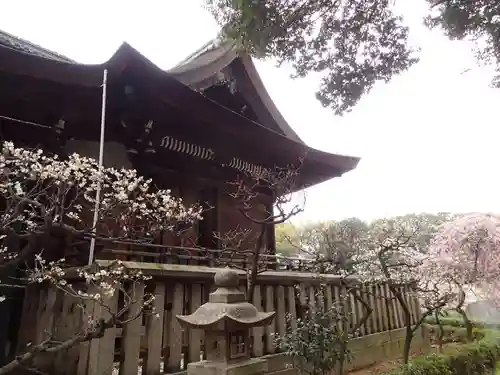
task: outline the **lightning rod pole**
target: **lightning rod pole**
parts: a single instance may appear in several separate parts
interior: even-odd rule
[[[103,162],[104,144],[105,128],[106,104],[107,94],[107,69],[105,69],[103,73],[102,96],[101,120],[100,129],[100,134],[99,155],[98,166],[102,170]],[[91,266],[94,260],[96,227],[98,222],[101,190],[101,183],[99,182],[97,186],[96,193],[94,213],[93,218],[92,233],[93,235],[91,239],[89,252],[88,265]]]

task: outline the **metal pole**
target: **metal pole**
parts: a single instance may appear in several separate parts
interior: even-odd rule
[[[100,170],[103,165],[104,140],[105,132],[106,99],[107,97],[107,70],[105,69],[103,74],[102,95],[102,102],[101,121],[100,134],[99,157],[98,164]],[[99,183],[96,190],[96,195],[94,212],[92,229],[93,235],[91,239],[89,252],[88,265],[92,264],[94,259],[96,226],[97,226],[100,202],[101,184]]]

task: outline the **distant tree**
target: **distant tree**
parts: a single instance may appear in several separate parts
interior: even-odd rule
[[[299,244],[300,242],[299,237],[301,229],[296,227],[293,223],[283,223],[276,225],[275,230],[276,254],[286,256],[293,256],[298,255],[299,251]]]
[[[415,49],[408,44],[409,30],[402,17],[395,11],[394,2],[387,0],[348,0],[344,1],[332,0],[205,0],[206,4],[224,30],[226,36],[235,41],[238,46],[255,56],[270,56],[276,58],[278,64],[289,62],[295,71],[295,78],[318,72],[322,74],[321,83],[316,96],[324,106],[332,108],[336,114],[344,114],[357,104],[361,97],[369,92],[377,81],[387,81],[406,70],[418,61]],[[429,28],[441,27],[450,39],[470,39],[477,42],[476,55],[479,61],[496,65],[500,77],[500,6],[497,0],[426,0],[431,10],[425,20]],[[496,86],[500,85],[498,75],[493,82]]]
[[[433,261],[434,254],[430,253],[429,248],[439,229],[456,216],[448,213],[429,214],[421,213],[385,218],[366,223],[356,218],[352,218],[337,222],[332,221],[314,224],[300,230],[300,250],[317,261],[312,263],[315,267],[314,271],[321,273],[335,273],[343,277],[355,275],[366,285],[382,282],[388,286],[391,292],[384,302],[389,305],[395,299],[401,308],[406,333],[403,354],[404,362],[408,361],[413,338],[426,317],[440,313],[451,305],[459,311],[463,306],[463,291],[452,277],[443,272],[442,263]],[[420,303],[421,314],[415,322],[413,307],[407,296],[408,290]],[[357,297],[359,302],[363,302],[362,292]],[[348,342],[345,336],[340,342]],[[357,291],[351,288],[350,294]],[[344,363],[339,358],[337,363]]]
[[[310,224],[301,228],[297,228],[293,238],[285,235],[281,231],[280,235],[286,237],[285,243],[305,255],[316,259],[316,264],[324,264],[330,272],[351,271],[357,261],[357,257],[368,248],[372,228],[381,223],[393,223],[404,222],[410,225],[418,226],[419,230],[415,234],[415,240],[419,245],[419,252],[427,252],[429,244],[441,224],[448,221],[454,215],[447,213],[439,213],[435,214],[425,213],[411,214],[381,219],[368,223],[354,217],[338,221],[328,221]]]
[[[302,252],[316,259],[318,266],[324,265],[321,272],[331,272],[338,273],[342,270],[348,272],[352,271],[354,262],[353,257],[356,256],[366,248],[366,236],[368,229],[368,225],[359,219],[355,218],[350,218],[340,221],[329,221],[317,223],[307,226],[301,230],[301,240]]]
[[[380,224],[386,225],[399,226],[401,222],[407,227],[414,227],[419,229],[414,232],[415,239],[413,240],[418,247],[418,251],[425,253],[428,251],[430,243],[438,231],[441,225],[450,221],[456,215],[449,213],[438,213],[434,214],[430,213],[413,213],[409,214],[381,219],[376,220],[371,223],[372,228]]]

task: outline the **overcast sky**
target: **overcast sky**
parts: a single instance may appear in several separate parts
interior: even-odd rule
[[[404,1],[403,12],[411,26],[412,39],[422,47],[420,63],[388,84],[380,84],[349,114],[341,118],[320,106],[313,95],[319,81],[314,77],[292,81],[286,68],[275,68],[272,62],[257,62],[257,67],[271,96],[286,119],[307,144],[320,149],[363,157],[358,168],[342,177],[312,188],[308,192],[307,208],[300,220],[338,219],[353,216],[365,219],[411,212],[464,211],[500,211],[500,181],[497,177],[499,156],[497,116],[496,108],[500,108],[500,90],[489,89],[489,71],[476,68],[463,75],[464,70],[475,66],[469,45],[464,42],[450,42],[437,32],[430,32],[421,25],[421,17],[425,11],[425,3],[419,0]],[[3,0],[0,15],[0,29],[27,39],[84,63],[99,63],[108,59],[123,41],[127,41],[161,68],[170,68],[216,35],[218,30],[210,15],[202,7],[201,0],[144,0],[140,1],[114,0],[57,1],[53,0]]]

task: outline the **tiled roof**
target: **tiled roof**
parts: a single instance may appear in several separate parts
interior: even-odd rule
[[[273,102],[262,81],[250,56],[243,52],[237,50],[234,44],[229,41],[224,41],[218,38],[207,43],[176,66],[168,71],[172,75],[181,82],[191,87],[196,87],[200,84],[210,84],[214,81],[210,77],[218,78],[218,74],[237,60],[242,64],[245,73],[239,73],[242,80],[247,80],[248,84],[243,83],[240,88],[253,108],[257,113],[258,121],[271,130],[276,131],[289,138],[300,143],[304,143],[293,129],[289,125]],[[253,105],[251,101],[253,97]]]
[[[218,39],[212,40],[204,45],[202,47],[180,62],[174,67],[169,70],[169,73],[174,74],[182,74],[183,72],[190,71],[215,63],[219,60],[223,59],[227,54],[231,55],[227,62],[234,60],[237,56],[236,50],[232,43],[221,43]],[[219,69],[224,67],[217,66]]]
[[[249,97],[257,95],[256,103],[259,120],[264,126],[280,133],[298,142],[303,143],[297,133],[292,129],[276,107],[264,86],[250,57],[244,54],[239,54],[232,43],[217,38],[206,44],[167,72],[182,83],[192,88],[206,81],[212,82],[213,77],[217,77],[219,73],[237,59],[243,64],[249,79],[251,88],[255,93],[248,93]],[[77,62],[67,57],[33,43],[0,30],[0,46],[5,46],[12,49],[47,59],[68,63],[78,64]]]
[[[213,122],[214,126],[229,134],[228,130],[234,122],[242,123],[241,130],[244,137],[255,140],[266,140],[266,147],[278,150],[287,155],[303,155],[307,152],[307,163],[303,165],[304,186],[318,183],[340,175],[355,168],[360,158],[332,154],[313,149],[304,144],[283,118],[269,96],[250,57],[223,43],[211,42],[193,54],[175,68],[162,74],[156,66],[127,43],[123,43],[108,61],[98,65],[84,65],[30,42],[14,36],[0,30],[0,70],[65,84],[95,88],[102,85],[102,69],[110,69],[115,74],[122,74],[127,66],[146,70],[145,75],[155,89],[164,83],[168,93],[177,92],[171,97],[172,105],[181,108],[200,106],[200,118],[212,117],[217,120]],[[262,113],[265,121],[254,121],[215,102],[192,89],[192,85],[199,83],[227,67],[231,70],[233,66],[238,74],[234,76],[242,79],[242,96],[248,98],[248,102]],[[155,76],[160,79],[154,83]]]
[[[75,63],[75,61],[67,57],[52,51],[44,48],[31,42],[12,35],[4,31],[0,30],[0,45],[1,45],[30,54],[35,55],[54,60],[71,63]]]

